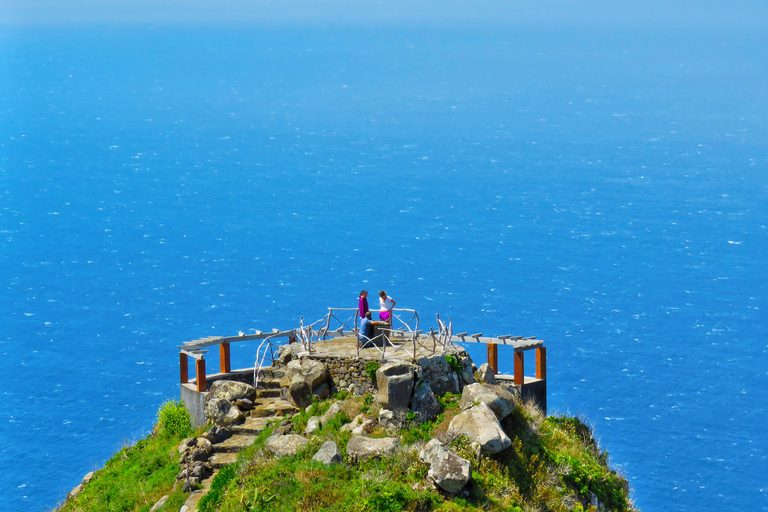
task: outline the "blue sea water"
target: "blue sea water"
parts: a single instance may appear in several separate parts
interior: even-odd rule
[[[768,192],[768,38],[763,30],[728,27],[568,27],[562,25],[467,28],[354,29],[349,27],[282,28],[137,26],[6,29],[0,36],[0,229],[0,351],[4,369],[0,408],[3,511],[47,511],[116,450],[150,432],[159,404],[178,395],[178,344],[204,336],[292,327],[321,318],[329,306],[354,306],[359,289],[387,290],[400,306],[419,310],[423,328],[434,324],[434,314],[451,318],[456,331],[536,336],[547,341],[550,413],[578,414],[591,424],[615,467],[627,476],[641,511],[768,511],[768,342],[765,257]],[[233,346],[234,366],[251,366],[256,346]],[[502,352],[502,369],[511,367],[511,356]]]

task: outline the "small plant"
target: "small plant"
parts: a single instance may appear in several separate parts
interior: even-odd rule
[[[191,418],[189,412],[181,400],[170,400],[163,403],[159,409],[157,418],[161,433],[174,437],[183,437],[191,432]]]
[[[462,361],[458,359],[455,355],[451,354],[447,354],[445,357],[446,361],[450,367],[457,375],[461,375],[463,369],[463,365]]]
[[[372,382],[376,382],[376,373],[380,366],[379,362],[371,361],[366,364],[365,368],[365,372]]]
[[[454,409],[458,407],[458,400],[460,399],[461,395],[451,393],[447,391],[444,395],[436,397],[441,406],[445,410],[449,410]]]

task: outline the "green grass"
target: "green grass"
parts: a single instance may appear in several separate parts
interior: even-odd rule
[[[626,481],[608,466],[608,454],[600,450],[588,426],[577,418],[544,416],[534,407],[520,405],[501,423],[513,442],[509,448],[493,456],[479,455],[465,437],[452,440],[451,449],[471,462],[473,478],[462,493],[453,497],[435,489],[427,480],[428,467],[417,458],[419,450],[432,436],[447,442],[447,425],[458,412],[458,395],[438,397],[445,410],[435,421],[418,425],[408,424],[399,434],[402,448],[394,455],[358,463],[349,462],[345,452],[351,434],[340,430],[360,409],[374,406],[373,396],[348,398],[339,414],[327,420],[310,439],[310,443],[294,457],[273,458],[263,446],[280,420],[276,420],[258,435],[253,445],[239,453],[237,462],[223,468],[213,480],[211,490],[199,504],[200,512],[318,511],[363,512],[395,511],[426,512],[502,511],[507,512],[587,512],[595,510],[588,504],[594,495],[611,511],[634,512],[626,490]],[[178,415],[177,404],[167,403],[162,408],[169,416],[160,416],[156,434],[119,451],[63,511],[147,511],[162,495],[171,494],[171,501],[161,511],[177,511],[187,497],[174,482],[179,469],[177,446],[180,439],[173,436],[186,429],[167,428]],[[320,445],[327,440],[335,440],[346,463],[326,467],[311,460]],[[291,418],[297,432],[303,432],[310,417],[325,414],[333,401],[317,401]]]
[[[181,439],[168,435],[150,436],[120,450],[94,476],[79,495],[65,504],[61,512],[97,511],[112,512],[126,512],[130,511],[147,512],[163,495],[170,495],[169,501],[161,510],[165,511],[178,510],[187,498],[186,494],[181,491],[179,485],[175,490],[176,476],[180,470],[177,446]]]

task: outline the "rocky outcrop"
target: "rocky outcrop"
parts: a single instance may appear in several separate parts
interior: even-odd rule
[[[485,363],[486,364],[481,365],[478,370],[474,374],[474,378],[477,382],[487,384],[497,384],[495,373],[489,364]]]
[[[419,454],[420,460],[429,466],[428,477],[434,484],[449,493],[458,493],[464,488],[471,478],[472,474],[472,470],[470,462],[449,449],[436,439],[431,439],[422,449]]]
[[[447,433],[452,439],[462,435],[467,437],[469,441],[478,443],[483,454],[492,454],[500,452],[510,446],[511,440],[504,431],[495,414],[487,404],[482,402],[464,411],[455,417],[449,425]]]
[[[302,360],[292,360],[287,364],[285,374],[279,383],[284,391],[284,398],[297,407],[305,408],[312,404],[312,394],[324,399],[330,396],[330,387],[328,383],[329,375],[326,365],[313,359],[306,358]]]
[[[422,380],[415,385],[411,399],[411,403],[410,407],[415,416],[415,423],[419,424],[433,420],[443,411],[429,383]]]
[[[475,383],[464,387],[459,404],[460,408],[465,410],[479,403],[486,403],[495,414],[498,420],[502,420],[515,410],[516,405],[514,396],[504,388],[500,386],[492,386]]]
[[[448,364],[444,355],[434,355],[418,359],[417,364],[421,369],[421,377],[423,381],[429,384],[434,394],[438,395],[442,395],[448,392],[458,394],[460,390],[458,376]]]

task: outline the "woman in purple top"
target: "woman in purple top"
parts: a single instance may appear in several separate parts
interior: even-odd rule
[[[361,290],[359,297],[359,303],[358,312],[361,319],[365,318],[365,314],[369,311],[369,308],[367,300],[368,292],[365,290]]]

